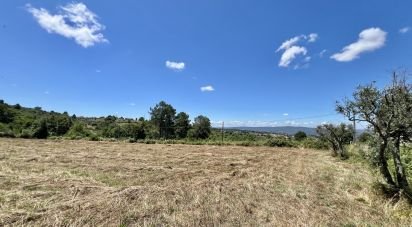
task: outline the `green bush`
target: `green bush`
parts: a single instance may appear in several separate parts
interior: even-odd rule
[[[49,132],[47,127],[47,123],[46,119],[42,119],[34,123],[33,128],[33,132],[32,137],[34,138],[41,139],[45,139],[49,136]]]
[[[297,144],[293,141],[288,138],[284,137],[275,137],[269,140],[265,143],[266,146],[275,147],[297,147]]]
[[[7,129],[0,129],[0,137],[16,138],[14,137],[16,137],[12,130],[5,128]]]
[[[9,123],[13,121],[14,116],[13,112],[11,112],[7,105],[3,104],[0,104],[0,123]]]
[[[131,143],[135,143],[139,140],[137,140],[133,138],[129,138],[128,142]]]
[[[239,143],[236,145],[243,146],[247,146],[245,147],[257,145],[253,142],[251,141],[243,141]]]
[[[156,141],[154,140],[143,140],[142,142],[146,144],[156,144]]]
[[[92,141],[98,141],[101,139],[95,134],[90,134],[89,136],[89,140]]]
[[[302,131],[298,131],[294,136],[294,139],[298,141],[301,141],[307,138],[307,137],[306,133]]]
[[[91,134],[85,127],[82,123],[76,122],[70,129],[66,135],[72,139],[82,138],[87,137]]]
[[[359,135],[358,140],[359,142],[366,143],[373,141],[373,135],[367,132],[363,132],[363,133]]]
[[[32,132],[31,130],[26,129],[22,130],[22,131],[19,136],[19,138],[22,138],[27,139],[32,138],[33,133]]]
[[[302,146],[305,148],[310,149],[327,150],[329,149],[329,144],[325,141],[322,140],[318,138],[309,137],[302,141],[301,142]]]

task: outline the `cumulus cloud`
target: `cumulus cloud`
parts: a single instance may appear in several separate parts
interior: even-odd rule
[[[82,3],[71,3],[59,7],[59,13],[53,15],[47,10],[43,8],[35,8],[30,5],[26,5],[28,12],[30,12],[42,28],[46,30],[49,33],[53,33],[58,34],[70,39],[74,39],[76,43],[86,48],[94,45],[98,43],[104,43],[108,41],[101,32],[105,27],[97,21],[97,15],[88,9],[86,5]]]
[[[305,55],[307,54],[307,50],[305,47],[297,46],[293,46],[289,48],[282,54],[280,61],[278,65],[281,67],[288,67],[293,60],[299,55]]]
[[[399,33],[404,34],[410,31],[410,27],[404,27],[400,29],[399,32]]]
[[[308,52],[307,48],[304,46],[300,44],[298,46],[298,43],[306,42],[307,43],[311,43],[316,42],[319,37],[319,35],[315,33],[312,33],[308,35],[302,35],[296,36],[283,42],[280,47],[275,51],[277,52],[284,51],[281,56],[278,66],[287,68],[299,55],[305,56]],[[307,63],[311,60],[311,57],[307,57],[302,60]],[[300,64],[296,64],[294,68],[295,69],[301,68]]]
[[[183,62],[176,62],[167,60],[165,64],[167,68],[177,71],[181,71],[185,69],[185,63]]]
[[[309,34],[307,38],[308,40],[308,42],[316,42],[319,37],[319,35],[315,33],[310,33],[312,34]]]
[[[362,31],[359,35],[359,39],[355,42],[343,48],[342,51],[331,56],[331,58],[337,61],[342,62],[348,62],[359,58],[361,54],[367,52],[371,52],[378,49],[383,47],[386,41],[387,32],[384,31],[379,28],[370,28]]]
[[[199,89],[203,92],[210,92],[216,90],[212,87],[214,86],[209,85],[208,86],[204,86]]]

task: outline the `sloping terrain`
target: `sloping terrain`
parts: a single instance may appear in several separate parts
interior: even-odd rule
[[[375,179],[368,170],[357,165],[339,161],[322,151],[260,147],[167,145],[153,145],[110,142],[67,141],[0,139],[0,225],[61,225],[82,226],[86,225],[123,226],[206,226],[221,225],[225,226],[322,225],[340,226],[345,225],[408,225],[412,220],[406,209],[397,204],[393,205],[377,196],[371,188]]]

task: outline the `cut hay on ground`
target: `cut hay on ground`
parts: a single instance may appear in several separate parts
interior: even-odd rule
[[[402,213],[401,207],[382,202],[370,189],[375,179],[370,172],[356,165],[343,162],[329,156],[328,152],[321,151],[260,147],[234,147],[175,145],[151,145],[114,142],[61,141],[39,140],[0,139],[0,225],[22,225],[121,226],[241,226],[330,225],[334,226],[349,225],[406,225],[412,218]]]

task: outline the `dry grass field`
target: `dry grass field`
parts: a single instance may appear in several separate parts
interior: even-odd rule
[[[39,140],[0,139],[0,225],[33,226],[192,226],[340,226],[370,225],[403,226],[412,224],[411,212],[404,203],[392,203],[382,199],[371,187],[376,179],[369,171],[355,164],[339,161],[323,151],[259,147],[164,145],[152,145],[115,142],[63,141]]]

